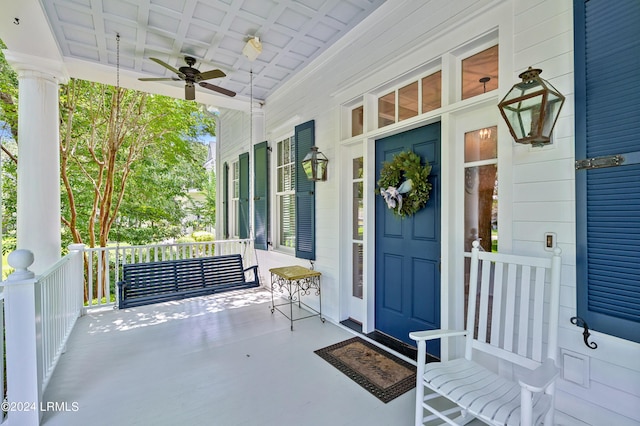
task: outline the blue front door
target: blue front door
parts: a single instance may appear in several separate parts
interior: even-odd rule
[[[395,155],[410,150],[420,156],[424,164],[425,158],[433,166],[429,178],[432,188],[427,205],[413,216],[401,218],[389,210],[383,198],[377,194],[375,203],[376,224],[375,311],[375,329],[414,346],[415,342],[408,337],[409,332],[418,330],[435,329],[440,327],[440,233],[440,128],[440,122],[376,141],[376,181],[378,180],[384,162],[392,161]],[[427,344],[427,351],[434,356],[440,356],[440,341]]]

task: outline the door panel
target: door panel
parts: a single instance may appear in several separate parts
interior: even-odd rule
[[[410,344],[415,345],[408,335],[410,331],[440,328],[440,157],[440,156],[440,122],[376,141],[376,181],[384,162],[393,160],[394,156],[410,149],[433,166],[429,179],[433,187],[427,205],[412,217],[399,218],[388,209],[382,197],[376,195],[376,237],[375,298],[376,302],[375,321],[375,329]],[[439,356],[439,341],[428,344],[428,350],[431,355]]]

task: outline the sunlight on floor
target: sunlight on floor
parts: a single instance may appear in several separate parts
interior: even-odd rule
[[[107,310],[103,310],[95,312],[89,312],[86,316],[91,318],[89,334],[117,331],[127,331],[137,328],[151,326],[177,320],[183,320],[211,313],[219,312],[230,309],[235,309],[257,304],[271,302],[271,294],[268,290],[260,288],[253,291],[240,290],[225,292],[208,296],[161,303],[157,304],[125,309],[114,312]]]

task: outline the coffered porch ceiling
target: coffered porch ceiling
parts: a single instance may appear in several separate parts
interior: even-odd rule
[[[253,70],[253,98],[265,99],[383,4],[386,0],[19,0],[0,0],[0,35],[9,51],[63,62],[68,76],[112,84],[116,82],[117,49],[116,34],[120,34],[120,65],[122,86],[178,97],[184,96],[183,81],[156,82],[138,82],[139,77],[173,77],[171,72],[150,59],[157,58],[176,68],[184,65],[184,55],[197,58],[195,67],[203,71],[219,68],[228,75],[210,82],[238,93],[234,99],[197,87],[197,101],[221,107],[240,108],[249,99],[251,75]],[[250,62],[241,52],[249,36],[258,36],[264,48],[256,61]]]

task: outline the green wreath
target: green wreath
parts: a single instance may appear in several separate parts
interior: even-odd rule
[[[432,168],[426,159],[426,164],[422,166],[420,157],[412,151],[405,151],[396,155],[392,161],[384,163],[377,183],[378,187],[378,192],[384,199],[388,207],[393,210],[393,213],[401,217],[411,216],[424,207],[429,199],[429,192],[433,186],[427,181]]]

